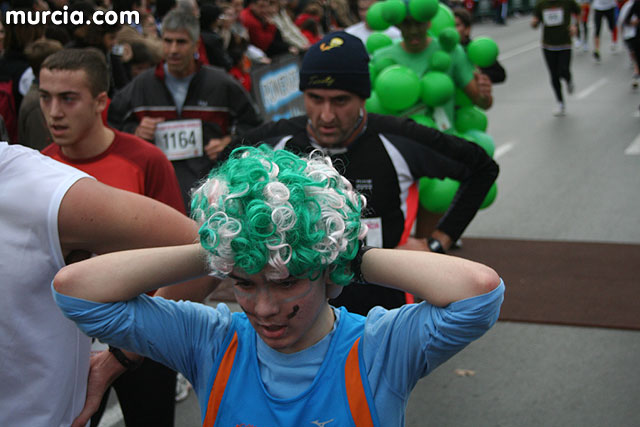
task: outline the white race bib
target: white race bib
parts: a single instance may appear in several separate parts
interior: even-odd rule
[[[189,120],[166,121],[157,124],[155,134],[155,143],[165,154],[169,160],[181,160],[200,157],[203,155],[203,142],[202,123],[200,119],[191,119]]]
[[[382,249],[383,245],[382,222],[380,217],[375,218],[365,218],[361,220],[368,227],[368,231],[366,235],[365,241],[365,245]]]
[[[544,9],[542,14],[543,18],[543,22],[545,26],[558,26],[563,24],[564,20],[564,10],[561,8],[547,8],[549,9]]]

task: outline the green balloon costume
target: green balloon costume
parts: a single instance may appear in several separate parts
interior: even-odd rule
[[[407,15],[420,22],[431,22],[428,31],[429,42],[423,51],[416,53],[407,52],[400,42],[392,43],[375,34],[367,42],[367,49],[371,56],[372,95],[366,104],[367,110],[376,113],[411,117],[418,123],[454,134],[482,146],[491,157],[495,149],[494,141],[486,132],[488,123],[485,112],[473,104],[463,90],[473,79],[476,66],[488,66],[496,61],[498,54],[498,48],[494,41],[486,37],[475,39],[466,50],[459,43],[460,38],[455,28],[454,14],[449,7],[435,0],[386,0],[374,4],[375,8],[366,18],[372,28],[383,30],[392,25],[399,25]],[[425,209],[435,213],[445,213],[460,183],[423,178],[420,185],[420,202]],[[491,194],[481,208],[487,208],[496,197],[497,188],[492,188]]]

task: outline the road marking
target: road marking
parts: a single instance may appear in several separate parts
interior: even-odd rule
[[[608,78],[604,77],[603,77],[591,85],[579,92],[575,97],[575,99],[580,100],[585,98],[602,86],[606,84],[608,82]]]
[[[638,135],[634,140],[626,149],[624,152],[625,155],[640,155],[640,135]]]
[[[505,143],[497,147],[494,153],[494,159],[497,159],[502,156],[508,152],[513,148],[513,144],[511,143]]]
[[[536,41],[536,42],[528,44],[521,47],[504,53],[499,55],[498,60],[503,61],[510,58],[529,51],[541,47],[540,42]]]

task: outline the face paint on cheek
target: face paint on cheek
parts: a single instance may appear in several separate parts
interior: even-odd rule
[[[297,305],[295,305],[291,313],[287,315],[287,319],[289,319],[289,320],[296,316],[299,310],[299,306]]]

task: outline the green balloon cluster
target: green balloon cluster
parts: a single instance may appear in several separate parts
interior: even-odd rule
[[[374,59],[369,65],[373,92],[364,107],[371,113],[405,115],[410,111],[416,111],[415,104],[420,101],[427,107],[425,112],[409,115],[412,120],[421,125],[438,129],[438,124],[431,115],[434,109],[447,106],[449,102],[455,102],[456,110],[451,125],[445,132],[467,140],[481,146],[489,156],[493,156],[495,149],[493,138],[487,133],[488,121],[485,112],[474,105],[462,88],[456,86],[449,74],[454,55],[458,55],[460,37],[455,27],[455,19],[452,9],[437,0],[384,0],[373,4],[368,10],[366,18],[368,26],[377,32],[369,37],[365,44],[367,50]],[[399,25],[408,15],[420,22],[430,22],[429,35],[437,39],[441,49],[433,53],[429,59],[427,72],[420,78],[410,68],[398,64],[394,58],[373,55],[376,51],[393,44],[392,40],[381,32],[393,25]],[[460,185],[456,180],[422,178],[419,187],[419,201],[424,208],[435,213],[444,213],[449,207]],[[491,66],[498,57],[498,47],[494,41],[486,37],[479,37],[471,42],[467,48],[467,55],[470,62],[479,67]],[[497,186],[494,182],[480,208],[484,209],[491,205],[497,197]]]

